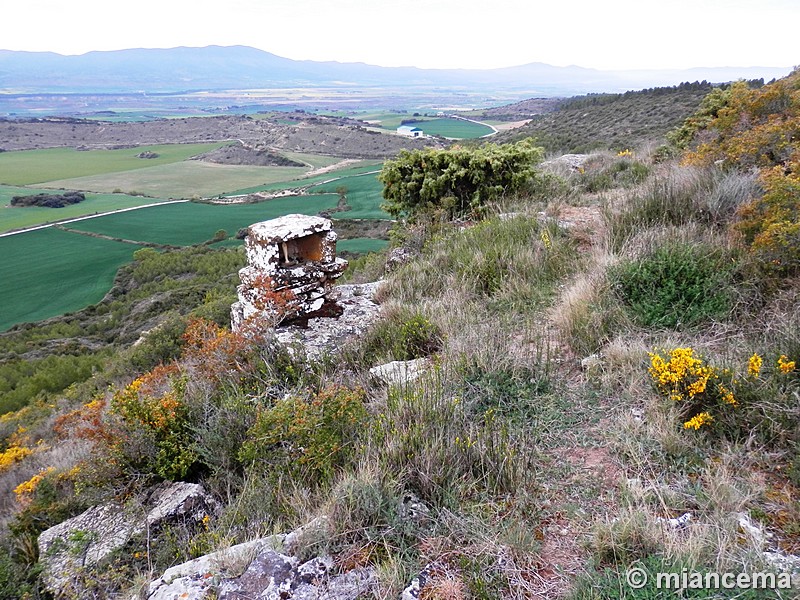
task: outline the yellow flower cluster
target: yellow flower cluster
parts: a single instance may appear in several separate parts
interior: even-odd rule
[[[8,447],[4,452],[0,453],[0,473],[6,471],[13,465],[23,460],[27,456],[33,453],[31,449],[27,447],[14,444]]]
[[[763,362],[763,358],[756,353],[754,353],[750,358],[748,362],[748,374],[752,376],[757,378],[759,376]]]
[[[795,361],[789,361],[787,355],[781,355],[778,359],[777,365],[782,374],[787,374],[794,371],[796,365]]]
[[[722,399],[725,403],[730,404],[736,406],[737,402],[732,391],[730,390],[722,384],[718,384],[717,389],[719,392]]]
[[[656,352],[649,353],[650,361],[649,373],[663,395],[677,402],[686,402],[685,411],[698,412],[684,423],[684,428],[697,430],[712,423],[715,418],[724,426],[726,422],[727,406],[739,408],[739,399],[747,399],[749,388],[761,387],[770,381],[764,381],[775,375],[792,373],[796,367],[796,362],[791,360],[784,354],[779,356],[774,368],[764,369],[764,358],[756,352],[747,361],[748,382],[740,382],[733,371],[727,368],[721,369],[705,363],[703,359],[696,355],[691,347],[672,349],[666,357]]]
[[[56,470],[54,467],[49,467],[41,471],[30,479],[20,484],[14,489],[14,493],[21,504],[26,504],[31,498],[35,492],[39,484],[45,476]]]
[[[617,155],[619,157],[629,157],[633,156],[633,152],[629,149],[624,149],[626,150],[619,151]]]
[[[549,250],[552,248],[552,241],[550,237],[548,232],[544,229],[541,234],[541,239],[546,249]]]
[[[701,412],[696,415],[689,420],[684,423],[684,428],[697,430],[701,427],[705,425],[710,425],[713,421],[713,417],[707,412]]]
[[[717,372],[713,367],[703,364],[703,360],[696,357],[692,348],[676,348],[670,352],[669,361],[656,353],[648,353],[652,363],[649,372],[660,388],[667,393],[672,400],[679,401],[705,393],[709,380],[717,378]]]

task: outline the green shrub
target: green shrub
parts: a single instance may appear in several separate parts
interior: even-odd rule
[[[36,581],[41,570],[41,567],[21,564],[13,551],[4,546],[0,546],[0,600],[34,600],[36,589]]]
[[[115,420],[116,434],[120,439],[110,445],[111,453],[128,469],[134,472],[154,474],[165,479],[178,480],[184,478],[197,461],[197,455],[193,447],[190,411],[185,399],[184,389],[185,381],[175,373],[178,369],[172,365],[155,369],[116,393],[111,402],[111,412]]]
[[[266,468],[270,477],[276,482],[289,479],[313,486],[330,480],[336,471],[345,466],[353,458],[352,446],[367,417],[364,405],[365,394],[363,390],[351,390],[339,387],[332,387],[323,390],[309,400],[295,396],[290,396],[260,410],[253,425],[248,434],[249,440],[242,445],[240,456],[242,462]]]
[[[593,167],[591,163],[587,164],[576,180],[580,189],[590,193],[599,192],[618,187],[629,187],[644,182],[650,173],[649,167],[641,162],[626,157],[617,159],[607,166]]]
[[[387,201],[383,208],[395,217],[404,215],[412,217],[419,213],[440,211],[448,218],[483,214],[488,203],[527,190],[538,176],[533,166],[543,159],[542,149],[533,146],[529,139],[513,144],[500,145],[486,144],[478,148],[455,147],[443,150],[434,149],[402,151],[397,158],[386,162],[378,178],[384,185],[383,197]]]
[[[514,369],[501,367],[496,370],[488,370],[477,365],[468,365],[463,368],[464,386],[463,398],[477,414],[483,414],[488,410],[492,409],[502,416],[524,420],[535,406],[538,397],[549,392],[553,386],[548,369],[549,363],[545,360],[543,365],[538,365],[539,368],[522,368]]]
[[[671,327],[690,326],[711,320],[718,320],[726,317],[734,304],[733,267],[730,257],[726,253],[708,246],[670,242],[639,258],[627,260],[612,268],[609,274],[612,285],[639,325],[647,327]]]
[[[438,327],[430,321],[422,313],[406,309],[399,309],[394,311],[388,311],[384,318],[372,326],[366,335],[361,348],[365,362],[372,364],[381,360],[389,359],[404,361],[429,356],[439,350],[442,346],[442,335]]]

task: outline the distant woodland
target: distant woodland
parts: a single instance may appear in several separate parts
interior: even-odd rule
[[[14,196],[10,202],[11,206],[21,207],[34,206],[53,208],[62,208],[69,205],[77,204],[85,200],[84,192],[72,191],[61,194],[51,194],[43,193],[32,195],[28,195]]]

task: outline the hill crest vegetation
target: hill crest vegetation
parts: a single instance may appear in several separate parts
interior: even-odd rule
[[[770,558],[800,555],[800,407],[800,318],[796,255],[798,71],[757,89],[739,83],[714,94],[672,137],[669,152],[651,153],[652,145],[594,152],[576,166],[556,161],[534,165],[543,155],[532,143],[403,155],[384,169],[385,197],[402,220],[392,232],[393,245],[403,247],[412,260],[385,275],[381,319],[336,355],[311,364],[291,355],[268,334],[248,339],[225,328],[226,284],[242,256],[231,250],[139,251],[129,274],[153,287],[152,306],[184,293],[193,299],[178,310],[174,326],[158,325],[133,348],[118,351],[92,378],[65,390],[49,393],[0,419],[5,448],[0,457],[0,481],[8,493],[2,513],[9,529],[0,554],[0,597],[37,597],[37,533],[107,497],[126,497],[163,478],[199,481],[222,503],[221,512],[202,526],[174,526],[154,544],[139,538],[99,566],[75,574],[74,598],[138,593],[165,568],[232,544],[327,517],[325,531],[300,549],[303,556],[331,555],[340,572],[362,565],[375,569],[379,583],[366,597],[395,598],[422,569],[431,567],[422,593],[431,598],[654,598],[662,594],[653,584],[655,572],[750,573],[780,569]],[[429,369],[419,380],[387,388],[369,377],[369,368],[388,361],[428,358]],[[44,352],[53,336],[80,338],[81,325],[69,317],[27,331]],[[350,280],[366,282],[384,274],[383,255],[356,260]],[[493,179],[487,166],[507,152],[520,183]],[[142,299],[124,315],[119,297],[107,320],[120,326],[150,306]],[[631,590],[624,574],[634,564],[653,576],[648,588]],[[714,590],[715,598],[773,598],[773,590]],[[410,494],[425,506],[424,516],[409,520],[399,508]],[[26,353],[27,344],[12,333],[0,338],[10,351]],[[453,186],[468,172],[484,188]]]

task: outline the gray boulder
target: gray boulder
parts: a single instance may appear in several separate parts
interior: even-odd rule
[[[212,514],[218,510],[218,504],[200,485],[182,482],[168,483],[155,487],[146,495],[124,505],[116,502],[111,502],[91,508],[81,514],[44,531],[38,538],[40,561],[43,566],[43,581],[48,590],[57,595],[61,594],[71,586],[74,577],[84,568],[96,565],[129,542],[133,537],[148,534],[153,535],[166,524],[181,522],[199,523],[206,515]]]
[[[333,560],[326,555],[303,561],[294,554],[299,548],[301,539],[314,534],[327,525],[325,519],[317,519],[309,524],[285,536],[272,536],[238,545],[168,569],[161,577],[150,584],[147,600],[272,600],[353,600],[371,590],[377,581],[374,569],[361,567],[340,573],[336,572]]]

